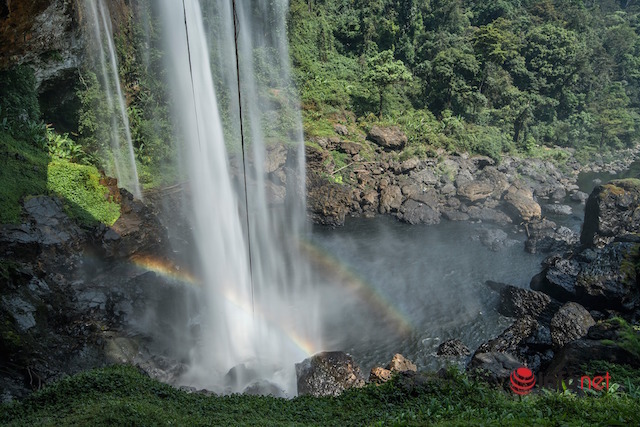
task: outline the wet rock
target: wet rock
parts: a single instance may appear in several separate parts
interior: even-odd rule
[[[526,316],[537,318],[552,307],[552,299],[547,295],[541,292],[519,288],[511,285],[506,285],[500,291],[500,301],[498,310],[503,316],[519,318]]]
[[[550,327],[552,342],[557,348],[562,347],[568,343],[586,335],[589,329],[595,322],[590,314],[585,308],[578,304],[573,302],[569,302],[561,307],[557,313],[553,317],[551,321]]]
[[[397,211],[402,204],[404,198],[403,197],[401,189],[397,186],[393,185],[385,188],[381,190],[380,194],[380,198],[379,211],[382,214]]]
[[[36,312],[36,308],[29,302],[17,295],[9,295],[7,296],[3,296],[0,301],[2,308],[8,315],[14,319],[18,328],[24,332],[36,326],[36,321],[34,316]],[[6,319],[7,322],[10,319]]]
[[[601,247],[611,242],[618,236],[640,232],[640,184],[640,180],[634,179],[613,180],[610,183],[596,187],[590,195],[585,207],[585,216],[581,239],[582,245]]]
[[[490,353],[497,352],[518,354],[519,346],[536,331],[539,325],[536,320],[529,316],[524,317],[516,320],[511,326],[506,329],[497,337],[481,345],[475,353]]]
[[[579,235],[567,227],[561,226],[556,228],[554,223],[554,228],[536,228],[529,225],[529,236],[525,244],[525,250],[530,253],[559,253],[568,251],[579,242]]]
[[[243,394],[257,396],[269,396],[281,398],[285,398],[288,397],[284,391],[277,385],[267,380],[257,380],[247,386],[242,392]]]
[[[521,185],[511,185],[504,196],[504,200],[509,211],[516,221],[520,221],[529,222],[533,220],[541,218],[541,206],[533,199],[533,195],[530,189]]]
[[[571,196],[571,200],[577,202],[581,202],[579,203],[585,204],[588,199],[589,195],[586,193],[581,191],[577,191]]]
[[[482,244],[488,248],[493,251],[498,251],[507,248],[511,247],[519,243],[518,241],[508,238],[508,234],[504,230],[500,229],[489,229],[485,228],[480,230],[479,231],[478,239]]]
[[[266,147],[266,154],[264,164],[265,173],[271,173],[275,172],[280,169],[284,166],[287,160],[287,156],[288,152],[286,147],[282,144],[271,144]]]
[[[470,217],[467,213],[461,212],[458,210],[447,209],[443,209],[442,212],[442,216],[446,219],[452,221],[466,221],[470,219]]]
[[[386,149],[393,150],[399,150],[403,148],[407,142],[407,137],[397,126],[387,127],[373,126],[369,132],[367,138]]]
[[[506,385],[509,380],[511,373],[516,369],[524,365],[523,363],[510,353],[497,352],[481,353],[477,352],[473,357],[469,365],[468,370],[475,376],[480,377],[486,381],[493,384]]]
[[[131,193],[124,189],[120,189],[121,203],[121,215],[112,227],[100,226],[96,229],[94,239],[100,242],[103,255],[108,258],[123,258],[138,253],[145,253],[164,254],[164,244],[168,239],[165,229],[151,208],[139,200],[135,199]]]
[[[501,225],[506,225],[512,223],[512,221],[510,217],[504,213],[496,209],[488,207],[471,206],[467,209],[466,214],[471,218],[469,219],[495,223]]]
[[[350,355],[342,352],[324,352],[315,355],[296,365],[296,369],[298,392],[299,395],[309,395],[317,397],[324,396],[339,396],[345,389],[363,387],[365,383],[359,367]]]
[[[340,226],[344,224],[345,218],[350,206],[353,201],[353,196],[348,186],[328,182],[327,180],[316,174],[310,173],[307,177],[308,208],[314,222],[320,224],[334,226]]]
[[[572,209],[571,207],[567,205],[557,204],[546,204],[548,205],[544,205],[544,209],[547,213],[551,214],[556,215],[570,216],[572,213]]]
[[[440,212],[431,206],[412,200],[406,200],[399,209],[398,218],[410,224],[418,224],[422,223],[427,224],[436,224],[440,222]]]
[[[464,343],[458,339],[450,339],[440,344],[437,350],[437,356],[465,356],[470,355],[470,351],[468,347]]]
[[[577,302],[589,309],[602,310],[610,309],[627,311],[632,310],[640,304],[640,292],[636,284],[635,276],[630,278],[624,271],[623,264],[636,244],[629,242],[614,242],[601,249],[587,249],[569,258],[554,256],[549,258],[545,261],[546,269],[532,279],[531,288],[542,291],[562,302],[573,301]]]

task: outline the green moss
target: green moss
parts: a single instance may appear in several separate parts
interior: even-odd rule
[[[338,397],[317,398],[303,397],[287,400],[268,397],[236,395],[221,397],[185,393],[142,375],[135,367],[115,366],[69,377],[49,386],[20,402],[0,406],[0,424],[13,426],[28,425],[289,425],[476,425],[480,424],[499,425],[605,425],[615,423],[634,425],[640,424],[640,414],[636,409],[640,402],[629,394],[620,392],[581,397],[554,392],[536,393],[522,398],[468,378],[465,374],[450,371],[446,377],[431,375],[421,385],[409,385],[398,378],[382,386],[369,386],[362,389],[348,391]]]
[[[5,322],[0,323],[0,336],[2,340],[2,344],[0,347],[4,347],[8,354],[12,354],[19,350],[22,346],[22,341],[19,334],[15,330],[14,325],[8,320],[3,321]]]
[[[24,142],[18,141],[8,134],[0,131],[0,223],[19,223],[21,211],[20,200],[26,196],[46,193],[46,178],[48,158],[44,151]]]
[[[63,198],[67,212],[71,216],[77,218],[80,222],[88,225],[101,222],[111,226],[119,218],[120,212],[119,205],[108,198],[108,189],[99,183],[100,175],[97,169],[92,166],[81,165],[62,160],[56,160],[48,165],[47,186],[51,192]]]
[[[628,191],[640,191],[640,179],[634,178],[624,178],[626,179],[622,179],[611,181],[611,184],[621,188]]]

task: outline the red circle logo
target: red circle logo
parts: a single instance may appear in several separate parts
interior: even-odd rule
[[[515,393],[519,395],[528,395],[535,384],[535,377],[533,373],[529,368],[525,367],[520,367],[512,372],[510,376],[511,386],[511,390]]]

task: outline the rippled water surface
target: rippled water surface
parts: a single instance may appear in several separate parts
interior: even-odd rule
[[[358,218],[348,219],[346,225],[340,229],[314,228],[313,245],[321,251],[317,268],[322,272],[324,286],[328,289],[325,302],[327,349],[348,351],[367,370],[375,364],[386,364],[397,351],[424,368],[437,368],[445,362],[435,357],[435,351],[442,341],[458,337],[473,351],[484,341],[499,334],[511,322],[497,313],[498,294],[483,283],[488,280],[500,281],[522,287],[528,287],[531,277],[539,272],[542,255],[532,255],[524,252],[524,235],[508,228],[509,239],[518,240],[511,247],[493,252],[479,242],[477,236],[482,228],[496,228],[492,225],[448,222],[433,226],[403,224],[392,218],[382,216],[371,219]]]

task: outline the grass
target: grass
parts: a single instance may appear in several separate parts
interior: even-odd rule
[[[46,175],[49,158],[45,152],[32,145],[17,141],[7,133],[0,131],[0,223],[16,223],[20,221],[21,209],[20,200],[27,195],[36,195],[46,193],[47,189]]]
[[[95,167],[72,163],[64,160],[55,160],[48,165],[47,184],[49,191],[63,198],[66,211],[71,216],[78,219],[81,223],[89,225],[99,222],[109,225],[113,225],[120,215],[120,206],[108,198],[108,189],[99,183],[100,175]]]
[[[338,397],[313,398],[303,397],[287,400],[269,397],[235,395],[223,397],[189,394],[148,378],[131,366],[114,366],[68,377],[19,402],[0,406],[0,424],[11,426],[39,425],[44,426],[83,425],[359,425],[475,425],[479,424],[500,425],[594,425],[640,424],[639,398],[620,392],[578,397],[568,393],[544,392],[519,398],[512,394],[469,379],[465,374],[451,371],[445,376],[432,375],[419,385],[397,380],[379,387],[373,386],[349,391]]]
[[[25,197],[47,194],[55,195],[62,198],[68,214],[83,224],[90,225],[101,222],[111,226],[120,216],[120,206],[107,198],[108,190],[99,183],[101,173],[93,166],[76,164],[69,161],[60,159],[52,160],[45,150],[27,142],[18,140],[7,133],[0,131],[0,223],[20,223],[22,211],[21,202]]]

